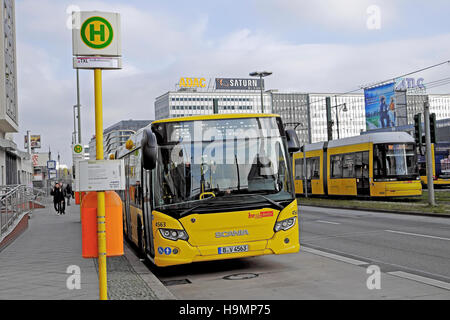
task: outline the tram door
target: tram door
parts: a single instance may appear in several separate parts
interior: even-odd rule
[[[357,191],[357,196],[366,196],[370,195],[369,172],[369,151],[359,152],[355,154],[355,169],[356,173]]]

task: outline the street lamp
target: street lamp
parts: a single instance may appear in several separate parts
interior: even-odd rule
[[[337,104],[337,99],[335,96],[336,101],[336,105],[332,107],[335,108],[336,108],[336,120],[337,130],[337,134],[338,140],[340,137],[339,129],[339,125],[338,112],[339,112],[338,108],[341,107],[343,107],[340,109],[344,112],[347,112],[348,110],[345,103],[338,105]]]
[[[249,73],[250,76],[259,77],[260,79],[261,98],[261,107],[262,113],[264,113],[263,98],[263,87],[262,78],[268,76],[272,74],[272,72],[265,71],[259,72],[256,71],[254,72]]]

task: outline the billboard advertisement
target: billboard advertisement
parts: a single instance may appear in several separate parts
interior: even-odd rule
[[[33,154],[31,159],[32,161],[32,166],[35,167],[46,167],[49,160],[49,154],[47,153],[35,153],[37,154]]]
[[[41,148],[41,136],[39,135],[32,135],[30,136],[31,144],[31,148],[33,149],[37,148]],[[28,148],[28,139],[27,135],[25,135],[24,140],[24,147],[25,149]]]
[[[365,103],[366,127],[367,131],[376,129],[407,125],[407,120],[406,95],[406,91],[395,91],[395,82],[394,82],[371,88],[364,89]]]
[[[263,79],[261,83],[261,79],[254,79],[232,78],[216,78],[215,81],[216,89],[227,90],[261,90],[261,85],[264,89],[264,81]]]

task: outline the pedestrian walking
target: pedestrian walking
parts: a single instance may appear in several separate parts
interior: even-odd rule
[[[66,185],[65,191],[66,195],[65,195],[67,199],[67,206],[70,206],[70,199],[72,196],[73,191],[72,190],[71,184],[70,183]]]
[[[66,189],[63,184],[62,182],[60,185],[61,198],[60,202],[61,210],[61,214],[65,214],[65,205]]]
[[[62,188],[60,184],[58,183],[56,183],[54,187],[52,189],[50,193],[53,197],[54,207],[57,213],[57,215],[59,215],[63,214],[64,211],[62,207],[62,202],[64,202],[64,196]]]

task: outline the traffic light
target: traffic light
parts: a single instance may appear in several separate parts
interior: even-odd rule
[[[431,114],[430,115],[430,131],[431,143],[436,143],[436,115],[437,114],[433,113]]]
[[[423,114],[419,113],[414,116],[414,132],[415,141],[418,147],[421,149],[422,145],[422,120],[421,122],[422,115]]]

